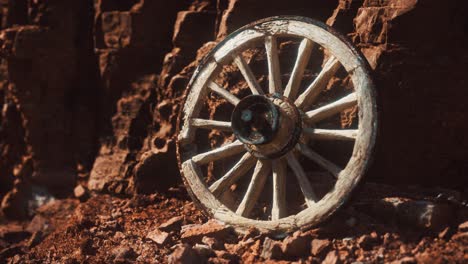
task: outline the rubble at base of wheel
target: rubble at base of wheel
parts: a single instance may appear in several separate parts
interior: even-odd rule
[[[182,185],[165,194],[141,195],[130,198],[120,198],[104,195],[93,197],[82,203],[72,199],[55,200],[39,208],[36,216],[30,221],[23,223],[12,223],[0,227],[0,262],[9,259],[11,263],[44,262],[48,263],[56,261],[64,263],[101,262],[126,263],[130,262],[187,263],[249,263],[266,261],[287,263],[297,261],[309,263],[373,263],[377,262],[392,263],[458,263],[465,258],[468,245],[468,208],[462,199],[468,194],[444,189],[437,190],[412,187],[395,187],[368,183],[363,185],[359,194],[328,221],[316,228],[279,236],[268,236],[252,228],[241,234],[236,232],[233,227],[204,216],[190,200]]]

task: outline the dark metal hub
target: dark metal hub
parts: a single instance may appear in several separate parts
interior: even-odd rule
[[[250,95],[241,100],[236,106],[231,117],[231,122],[234,134],[246,147],[251,153],[260,158],[276,158],[281,156],[293,148],[299,138],[301,130],[301,120],[299,112],[293,103],[289,102],[288,99],[280,95]]]
[[[260,145],[270,142],[273,138],[278,129],[279,116],[279,112],[275,105],[265,96],[256,95],[252,95],[246,97],[237,104],[232,114],[231,120],[234,133],[240,141],[246,144]]]

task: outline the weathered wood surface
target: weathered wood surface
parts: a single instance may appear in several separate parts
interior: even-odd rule
[[[334,212],[346,199],[362,177],[369,162],[375,140],[377,124],[376,105],[372,82],[369,77],[364,59],[349,43],[329,31],[326,26],[303,18],[291,17],[276,17],[247,27],[231,36],[216,49],[197,70],[190,84],[190,89],[182,114],[182,127],[178,139],[178,146],[181,156],[189,158],[181,160],[181,171],[190,194],[210,214],[219,220],[243,229],[247,229],[253,226],[265,232],[289,232],[298,228],[318,224]],[[247,82],[253,94],[264,94],[249,66],[239,54],[252,42],[264,41],[268,64],[268,92],[281,91],[281,72],[275,58],[278,54],[276,34],[283,36],[290,35],[303,38],[299,48],[295,64],[284,93],[305,112],[304,119],[310,124],[316,123],[357,104],[359,113],[359,129],[335,130],[315,128],[303,128],[304,135],[315,140],[354,140],[355,144],[351,158],[345,168],[340,168],[306,146],[297,146],[300,153],[304,155],[337,177],[334,188],[319,200],[313,191],[313,186],[292,151],[282,160],[259,162],[249,153],[245,153],[239,161],[224,175],[208,187],[204,181],[200,166],[245,152],[244,146],[238,141],[226,145],[200,154],[195,153],[197,143],[193,137],[195,129],[227,129],[229,123],[215,120],[207,121],[197,117],[209,90],[211,90],[235,106],[240,100],[227,90],[211,82],[221,69],[223,64],[228,63],[233,59]],[[308,110],[340,65],[350,74],[355,92],[345,97],[313,110]],[[301,95],[297,94],[302,80],[302,76],[314,45],[321,45],[331,56],[316,78]],[[272,176],[273,190],[271,220],[265,221],[246,218],[255,204],[268,175]],[[294,215],[284,215],[287,202],[284,198],[284,187],[292,180],[296,180],[300,183],[308,208]],[[221,203],[218,196],[241,178],[250,179],[251,181],[241,203],[235,212],[231,210]],[[286,164],[290,167],[296,178],[286,178],[287,173]],[[257,163],[254,175],[245,174]]]
[[[236,214],[243,216],[248,217],[250,213],[254,207],[262,191],[266,181],[268,175],[271,169],[271,165],[269,161],[263,160],[258,160],[248,188],[241,202],[236,211]]]
[[[208,86],[211,90],[219,95],[235,106],[236,105],[237,105],[240,100],[240,99],[225,89],[224,89],[215,83],[216,82],[210,81],[212,82],[209,82]]]
[[[313,110],[306,112],[306,122],[312,123],[317,122],[332,116],[339,113],[348,108],[356,104],[357,100],[356,93],[352,93],[334,102]]]
[[[195,118],[191,120],[191,125],[198,128],[211,129],[216,129],[224,131],[232,131],[231,124],[231,122],[218,121],[214,120],[210,120],[204,119]]]
[[[335,177],[337,178],[342,170],[342,169],[333,163],[329,161],[315,152],[305,145],[303,144],[298,144],[298,148],[300,152],[313,161],[318,165],[325,169],[329,172]]]
[[[287,162],[284,158],[273,162],[272,168],[273,172],[273,190],[272,205],[271,220],[277,220],[286,216],[286,186],[287,166]]]
[[[204,153],[199,154],[193,157],[192,158],[193,161],[200,165],[205,164],[228,157],[244,152],[245,152],[245,149],[243,145],[240,141],[237,140],[233,142],[222,146]]]
[[[288,83],[285,89],[284,96],[285,96],[293,100],[296,98],[303,77],[304,71],[307,66],[313,47],[313,42],[307,38],[304,38],[301,43],[298,49],[298,53],[295,64]]]
[[[307,206],[310,207],[314,205],[318,199],[308,178],[305,172],[302,167],[293,153],[289,153],[286,157],[289,165],[293,171],[299,183],[300,188],[304,196]]]
[[[327,85],[330,80],[334,75],[341,65],[339,61],[335,57],[331,57],[327,62],[320,73],[314,80],[298,98],[295,102],[296,106],[300,108],[305,108],[311,105],[315,101],[317,97]]]
[[[311,138],[317,140],[345,140],[350,141],[355,140],[360,130],[356,129],[345,129],[339,130],[325,129],[309,128],[305,128],[304,127],[303,132]]]
[[[193,79],[192,88],[190,92],[187,96],[186,103],[183,109],[182,121],[183,125],[178,135],[178,142],[181,144],[187,144],[193,141],[195,135],[195,131],[192,127],[190,123],[193,118],[198,116],[202,106],[204,99],[209,91],[205,88],[208,81],[211,77],[213,73],[217,72],[218,65],[214,60],[209,60],[203,67],[199,69],[197,77]]]
[[[279,60],[277,41],[276,37],[272,36],[267,36],[265,39],[265,47],[267,55],[268,67],[269,76],[268,74],[269,85],[269,93],[281,92],[282,88],[281,74]]]
[[[211,185],[209,189],[215,196],[219,196],[231,186],[235,183],[251,169],[257,160],[254,156],[247,152],[242,157],[225,175],[216,181]]]
[[[247,83],[253,95],[254,94],[264,94],[263,90],[262,90],[250,68],[250,67],[241,54],[237,54],[233,56],[235,64],[237,65],[239,69]]]

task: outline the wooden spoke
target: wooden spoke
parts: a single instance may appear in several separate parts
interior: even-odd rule
[[[324,158],[315,152],[305,145],[303,144],[298,144],[298,148],[303,155],[304,155],[316,163],[320,166],[328,171],[336,178],[338,178],[339,174],[342,170],[342,169],[338,167],[338,166]]]
[[[269,75],[269,93],[281,92],[282,86],[281,82],[280,67],[279,62],[277,42],[276,37],[272,36],[267,36],[265,39],[265,46],[267,55]]]
[[[228,36],[200,61],[188,85],[183,107],[178,119],[180,130],[177,137],[177,154],[182,177],[192,198],[212,217],[235,228],[241,232],[253,228],[272,234],[292,233],[297,230],[320,224],[344,203],[366,172],[376,144],[376,136],[379,126],[374,83],[370,77],[366,60],[351,43],[333,30],[308,18],[281,16],[268,18],[248,25]],[[231,135],[234,142],[210,147],[210,135],[215,132],[234,134],[231,120],[204,116],[211,108],[205,101],[211,97],[231,106],[225,114],[230,116],[243,99],[245,90],[251,95],[277,94],[283,96],[273,98],[281,113],[280,128],[273,136],[272,141],[265,145],[251,145],[242,143]],[[347,155],[337,164],[333,157],[307,146],[309,140],[350,141],[336,143],[353,145],[353,155]],[[345,74],[355,90],[347,91],[339,96],[320,101],[338,72]],[[359,110],[359,130],[355,127],[346,129],[339,127],[319,126],[323,122],[331,122],[352,110]],[[328,180],[336,182],[323,198],[321,190],[307,170],[309,165],[324,173],[338,178]],[[304,81],[316,49],[326,56],[310,81]],[[241,82],[245,88],[241,94],[218,79],[223,76],[229,79],[233,66],[236,70],[235,83]],[[294,43],[293,55],[289,66],[283,65],[281,43]],[[262,77],[257,68],[257,59],[247,54],[254,47],[264,54],[265,66]],[[246,101],[246,107],[251,110],[254,117],[270,113]],[[298,121],[302,125],[299,143],[285,134],[298,128]],[[261,129],[264,120],[268,123],[269,117],[255,119],[251,129]],[[285,146],[286,155],[280,158],[274,157],[278,151],[275,146]],[[299,200],[290,198],[290,187],[295,187]],[[300,116],[290,107],[299,109]],[[289,148],[288,143],[294,143],[293,148]],[[216,168],[212,172],[207,166]],[[219,170],[220,166],[225,166],[223,170]]]
[[[220,195],[247,173],[247,171],[251,169],[255,163],[257,159],[248,152],[243,155],[243,156],[225,175],[212,184],[209,188],[212,193],[216,196]]]
[[[305,201],[308,207],[312,206],[318,199],[311,185],[309,180],[302,167],[292,152],[291,152],[286,156],[288,164],[291,168],[296,176],[303,194],[305,198]]]
[[[285,90],[284,95],[285,96],[292,100],[296,98],[302,79],[304,71],[309,61],[309,60],[313,46],[313,42],[308,39],[304,39],[299,46],[297,58],[290,78]]]
[[[355,140],[357,136],[359,130],[355,129],[336,130],[326,129],[304,128],[303,130],[310,138],[318,140]]]
[[[248,85],[252,92],[252,94],[264,94],[263,90],[262,90],[257,81],[249,66],[241,54],[238,54],[233,57],[235,63],[238,67],[245,79],[248,84]]]
[[[245,217],[249,217],[248,216],[256,203],[263,189],[267,176],[270,171],[271,167],[269,162],[265,160],[258,160],[251,180],[247,190],[239,206],[235,213]]]
[[[199,165],[207,164],[207,163],[225,158],[231,156],[244,152],[245,152],[245,149],[243,145],[240,141],[237,140],[233,142],[212,150],[204,153],[199,154],[193,157],[192,158],[193,161]]]
[[[352,106],[357,103],[357,98],[356,93],[352,93],[339,100],[311,111],[306,112],[306,122],[317,122],[334,115]]]
[[[272,166],[273,174],[273,193],[272,210],[271,214],[272,220],[277,220],[286,216],[286,182],[287,166],[287,162],[285,159],[281,159],[273,162],[273,168]]]
[[[317,97],[320,93],[327,85],[329,81],[333,76],[339,68],[341,64],[335,57],[331,57],[326,63],[322,70],[311,84],[305,91],[305,92],[300,95],[295,102],[296,106],[300,108],[304,108],[312,104]]]
[[[210,81],[212,82],[209,82],[208,86],[211,90],[219,95],[235,106],[236,105],[237,105],[240,100],[240,99],[235,96],[225,89],[224,89],[215,83],[216,82]]]
[[[232,131],[231,124],[230,122],[218,121],[214,120],[200,119],[196,118],[198,119],[192,119],[192,123],[191,121],[192,126],[199,128],[210,129],[216,129],[224,131]]]

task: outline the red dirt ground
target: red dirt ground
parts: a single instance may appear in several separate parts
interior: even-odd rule
[[[237,234],[231,229],[211,221],[199,227],[208,220],[192,203],[182,187],[170,189],[166,194],[157,194],[127,198],[119,198],[106,195],[99,195],[81,203],[75,199],[56,200],[40,207],[32,221],[3,223],[0,227],[0,261],[12,263],[171,263],[244,263],[265,262],[328,263],[385,263],[395,261],[395,263],[462,263],[468,261],[468,233],[466,207],[455,206],[456,219],[450,219],[436,230],[418,229],[400,222],[389,223],[377,215],[371,213],[372,201],[380,197],[395,194],[392,189],[386,190],[380,186],[366,185],[358,191],[367,195],[358,195],[345,207],[319,228],[297,232],[284,238],[278,237],[270,238],[251,229],[247,234]],[[158,228],[167,231],[161,240],[148,234],[161,234]],[[175,223],[162,225],[173,217],[177,217]],[[181,228],[190,224],[197,225]],[[399,194],[408,197],[404,192]]]

